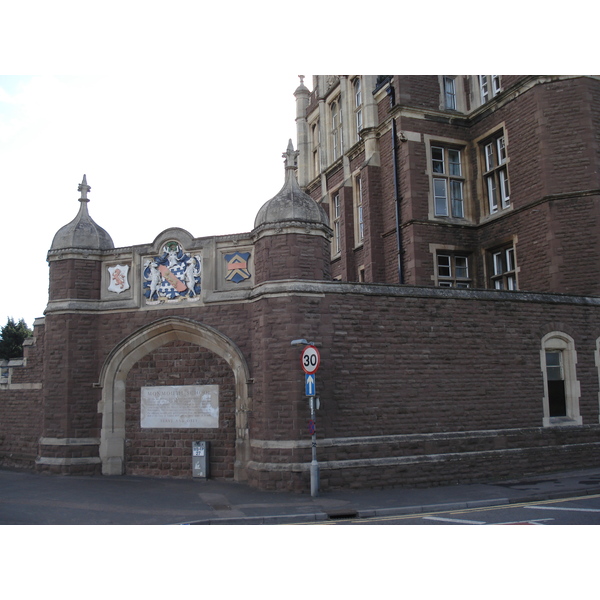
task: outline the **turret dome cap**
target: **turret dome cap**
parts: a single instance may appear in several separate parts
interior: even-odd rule
[[[92,189],[87,184],[86,176],[84,174],[82,183],[78,185],[78,189],[81,193],[79,200],[81,204],[77,216],[69,223],[58,230],[53,239],[50,250],[58,250],[72,248],[91,250],[109,250],[114,248],[114,244],[110,235],[101,227],[95,223],[88,213],[87,204],[89,201],[86,194]]]
[[[287,152],[283,155],[286,159],[286,172],[284,185],[277,195],[263,205],[258,212],[254,224],[255,229],[264,225],[275,224],[283,224],[292,222],[306,224],[316,224],[329,226],[329,221],[324,209],[299,187],[295,173],[295,159],[299,153],[293,149],[292,141],[290,139]]]

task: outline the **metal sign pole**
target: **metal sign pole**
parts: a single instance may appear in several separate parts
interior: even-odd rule
[[[316,450],[317,448],[316,425],[315,397],[310,395],[311,430],[312,428],[312,440],[311,444],[312,448],[312,457],[310,469],[311,497],[317,497],[319,492],[319,466],[317,460]]]
[[[319,467],[316,455],[317,440],[316,433],[316,412],[319,400],[315,398],[316,392],[316,373],[320,365],[320,354],[313,342],[309,342],[304,339],[298,339],[291,342],[293,346],[304,344],[305,346],[301,354],[301,367],[305,374],[305,393],[309,398],[310,413],[309,430],[311,435],[312,457],[310,468],[310,474],[311,496],[316,497],[319,492]]]

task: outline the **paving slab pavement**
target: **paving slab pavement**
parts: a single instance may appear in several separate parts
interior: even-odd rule
[[[98,476],[92,477],[43,475],[30,472],[0,469],[0,525],[93,525],[270,524],[328,521],[337,518],[364,517],[450,510],[600,493],[600,468],[555,473],[497,482],[423,488],[402,488],[324,491],[314,498],[309,493],[265,492],[232,481],[192,479],[167,479],[125,476],[116,477]]]

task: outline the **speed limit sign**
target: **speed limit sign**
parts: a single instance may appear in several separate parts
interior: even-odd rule
[[[311,374],[316,373],[319,367],[320,363],[320,356],[319,352],[315,346],[309,345],[304,348],[301,355],[301,364],[303,371],[307,374]]]

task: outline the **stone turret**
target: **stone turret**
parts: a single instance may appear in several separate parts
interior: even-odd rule
[[[330,239],[332,234],[327,215],[323,208],[301,189],[296,178],[296,161],[298,154],[294,149],[290,139],[287,150],[283,155],[285,162],[285,182],[280,192],[263,205],[257,213],[252,234],[255,240],[256,282],[287,279],[306,279],[317,280],[330,279]]]
[[[50,266],[49,302],[57,300],[80,299],[87,300],[100,298],[101,261],[104,252],[115,248],[111,236],[90,217],[87,206],[89,200],[87,196],[91,189],[84,174],[82,183],[78,185],[80,207],[77,216],[55,234],[47,259]]]
[[[115,248],[109,234],[92,220],[88,212],[88,194],[91,189],[84,174],[82,183],[78,186],[80,207],[77,216],[55,234],[47,259],[49,263],[49,301],[45,311],[45,345],[51,350],[44,361],[43,404],[45,408],[38,454],[36,461],[38,470],[65,473],[95,474],[101,468],[98,454],[99,434],[97,415],[98,390],[91,388],[98,375],[95,335],[98,317],[92,308],[101,297],[102,259]],[[68,420],[65,415],[77,415],[77,419]]]

